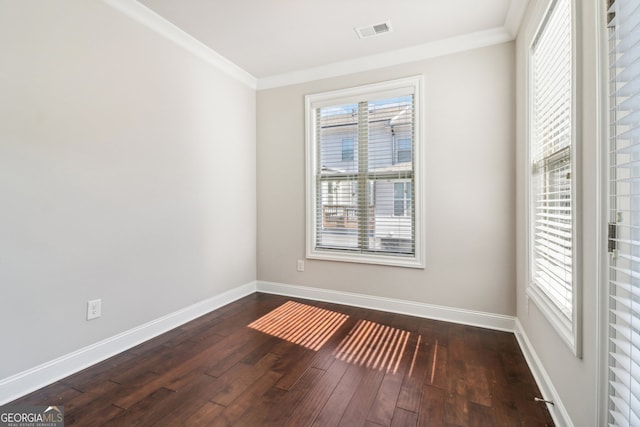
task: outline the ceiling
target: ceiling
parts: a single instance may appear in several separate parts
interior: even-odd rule
[[[495,43],[514,39],[529,0],[234,0],[137,0],[142,4],[259,80],[270,79],[361,59],[377,58],[380,66],[397,60],[388,55],[403,51],[427,57],[430,47],[452,40],[467,41],[471,44],[490,35]],[[390,20],[392,32],[360,40],[354,27],[376,24]]]

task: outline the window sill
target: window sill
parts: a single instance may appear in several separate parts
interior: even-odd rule
[[[544,292],[534,283],[528,286],[527,291],[527,295],[541,311],[550,324],[576,357],[582,358],[582,354],[578,330],[576,326],[578,322],[574,318],[573,322],[564,315]]]
[[[385,266],[404,267],[409,268],[424,269],[424,262],[416,256],[392,256],[376,254],[372,255],[357,253],[351,253],[347,251],[312,249],[308,249],[307,254],[307,259],[312,259],[332,261],[369,264]]]

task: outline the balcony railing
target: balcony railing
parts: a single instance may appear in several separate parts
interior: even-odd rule
[[[351,205],[323,205],[323,228],[333,228],[358,229],[358,207]],[[375,225],[374,210],[374,206],[369,206],[369,213],[370,227],[372,230]]]

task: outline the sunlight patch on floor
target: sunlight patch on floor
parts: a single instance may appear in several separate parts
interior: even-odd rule
[[[316,351],[320,349],[327,341],[349,317],[348,315],[295,302],[289,301],[248,325],[252,329],[280,338]]]
[[[334,353],[338,359],[361,366],[396,373],[398,369],[410,335],[407,331],[364,320],[359,320],[350,333],[342,341]]]

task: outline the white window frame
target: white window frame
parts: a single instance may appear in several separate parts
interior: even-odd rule
[[[581,83],[578,64],[579,60],[578,14],[578,1],[569,0],[571,9],[572,36],[572,54],[571,137],[571,197],[572,219],[572,315],[570,320],[534,280],[535,245],[535,217],[533,213],[535,208],[533,177],[533,169],[529,170],[526,175],[527,207],[527,262],[528,275],[527,298],[533,301],[558,334],[576,357],[582,358],[582,302],[581,282],[582,248],[579,230],[581,229],[581,168],[581,151],[578,145],[580,129],[579,120],[581,113],[577,89]],[[527,72],[528,95],[527,100],[527,165],[532,168],[531,150],[533,142],[533,104],[534,100],[533,69],[534,64],[533,52],[536,41],[544,30],[550,14],[557,0],[550,0],[544,11],[529,48]]]
[[[422,134],[423,76],[414,76],[394,80],[309,95],[305,96],[306,182],[306,258],[313,259],[417,268],[424,268],[424,212],[423,181],[424,155]],[[415,211],[414,226],[414,247],[415,251],[413,256],[396,256],[389,254],[373,254],[321,249],[315,247],[316,237],[316,214],[317,204],[315,179],[317,163],[315,110],[321,107],[343,103],[396,96],[400,93],[406,94],[409,89],[414,95],[414,113],[415,117],[414,128],[414,191],[415,196],[413,202]]]
[[[610,386],[609,345],[609,276],[608,229],[607,225],[609,208],[609,132],[610,97],[609,84],[609,36],[607,20],[607,8],[604,1],[599,1],[596,8],[597,26],[596,72],[598,85],[596,94],[597,122],[597,143],[598,147],[597,156],[597,177],[599,185],[596,189],[597,210],[598,238],[597,253],[599,274],[596,279],[596,289],[598,328],[596,334],[598,350],[596,354],[598,371],[597,380],[596,400],[598,404],[596,408],[596,425],[607,425],[609,417],[609,390]]]

